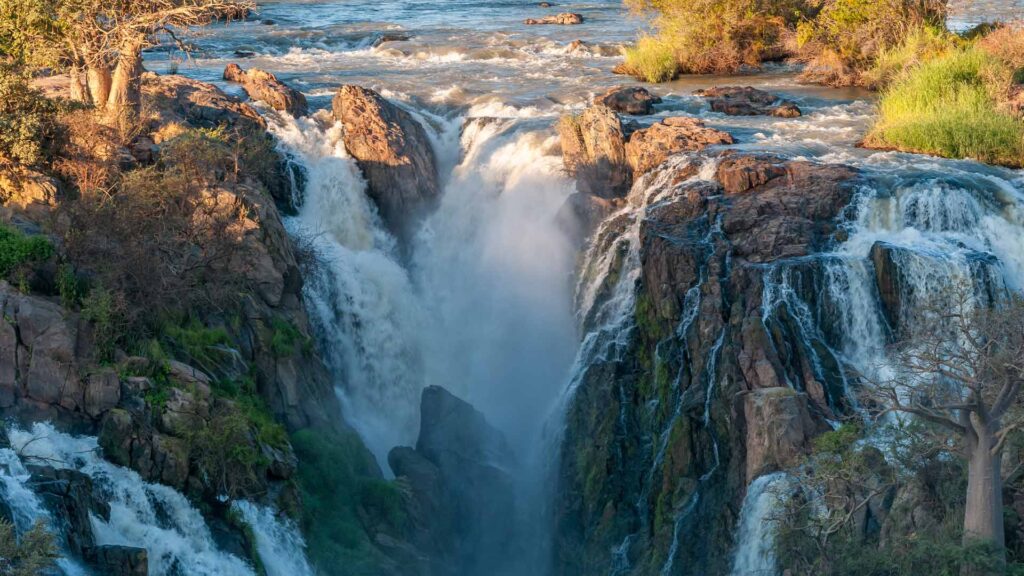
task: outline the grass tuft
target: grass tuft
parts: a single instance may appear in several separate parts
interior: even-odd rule
[[[643,37],[638,40],[636,46],[625,49],[625,67],[630,74],[641,80],[652,83],[658,83],[672,80],[678,75],[679,67],[675,54],[670,44],[654,37]]]
[[[984,79],[1004,64],[980,48],[968,47],[924,63],[893,84],[883,95],[879,103],[879,119],[866,138],[864,144],[872,148],[888,148],[955,158],[972,158],[983,162],[1014,167],[1024,167],[1024,121],[1000,110],[1000,105]]]

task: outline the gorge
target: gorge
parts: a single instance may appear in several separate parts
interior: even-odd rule
[[[244,263],[225,266],[245,276],[242,313],[204,318],[227,335],[153,359],[122,351],[103,364],[84,350],[97,339],[84,310],[0,283],[0,413],[11,419],[0,447],[0,512],[24,535],[39,518],[61,538],[56,574],[555,576],[755,576],[784,574],[775,539],[782,508],[800,492],[798,470],[827,436],[852,424],[865,430],[857,446],[889,446],[865,383],[894,377],[892,346],[956,288],[987,304],[1024,289],[1024,182],[1019,171],[974,162],[858,147],[874,113],[873,95],[856,88],[830,89],[798,84],[794,66],[778,62],[741,77],[686,76],[642,94],[612,69],[641,24],[614,0],[543,7],[517,2],[286,1],[261,3],[258,16],[203,28],[187,61],[166,45],[145,52],[143,93],[159,104],[151,148],[166,156],[173,146],[155,136],[173,122],[199,130],[251,127],[274,148],[261,182],[209,193],[213,204],[243,205],[239,237]],[[870,495],[852,513],[859,533],[882,539],[903,537],[927,524],[929,495],[907,479]],[[219,470],[204,460],[231,457],[213,448],[238,441],[256,471]],[[31,230],[34,213],[4,196],[5,219]],[[1006,509],[1023,512],[1024,479],[1007,479]],[[533,26],[527,18],[579,13],[580,24]],[[1007,527],[1008,548],[1024,547],[1024,525]],[[751,85],[735,100],[712,87]],[[234,436],[239,413],[257,422]],[[267,403],[254,409],[245,398],[250,389]]]

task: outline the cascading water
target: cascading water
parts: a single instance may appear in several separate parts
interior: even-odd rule
[[[19,533],[38,518],[49,518],[49,514],[34,494],[25,464],[34,463],[80,471],[92,479],[97,496],[110,505],[109,521],[90,514],[90,521],[97,545],[123,545],[144,548],[148,551],[149,573],[155,576],[178,574],[201,576],[255,576],[256,570],[243,559],[217,549],[204,519],[183,495],[166,486],[145,482],[133,471],[113,465],[100,457],[97,439],[93,437],[76,437],[59,432],[49,424],[37,423],[30,430],[14,429],[9,431],[11,448],[0,450],[0,478],[3,482],[2,498],[13,510]],[[235,502],[235,506],[256,536],[261,561],[268,576],[312,575],[304,556],[304,542],[296,527],[290,522],[281,520],[270,510],[249,502]],[[61,559],[61,568],[70,575],[88,573],[71,560]]]
[[[774,531],[778,520],[772,517],[784,495],[780,493],[788,482],[789,478],[783,471],[759,477],[753,481],[749,487],[742,506],[737,531],[737,541],[741,543],[738,547],[733,561],[732,576],[773,576],[778,573],[775,551]]]

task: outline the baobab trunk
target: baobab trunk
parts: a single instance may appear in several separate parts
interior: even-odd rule
[[[141,96],[140,89],[142,66],[141,48],[132,47],[126,48],[122,51],[115,69],[106,105],[107,118],[113,121],[127,119],[134,119],[140,111]]]
[[[976,437],[968,440],[968,479],[964,523],[963,541],[965,545],[985,543],[992,546],[996,554],[995,563],[999,568],[990,569],[980,566],[966,565],[961,573],[967,576],[988,576],[994,574],[1002,574],[1002,566],[1005,561],[1005,547],[1002,504],[1001,454],[993,454],[993,447],[997,444],[992,431],[995,426],[974,426],[987,429],[976,432]]]
[[[89,100],[99,112],[105,109],[111,89],[111,71],[107,68],[100,66],[89,66],[86,72],[86,76]]]

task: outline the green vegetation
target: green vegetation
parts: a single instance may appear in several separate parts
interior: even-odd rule
[[[310,558],[324,575],[371,576],[379,573],[377,552],[369,541],[360,518],[359,508],[369,512],[371,516],[399,531],[404,521],[400,491],[394,485],[379,478],[375,461],[354,433],[344,434],[330,431],[306,429],[293,434],[291,440],[299,461],[297,480],[302,501],[300,521],[306,538]]]
[[[29,79],[23,70],[4,63],[0,53],[0,159],[8,159],[24,166],[33,167],[43,165],[59,144],[61,136],[61,127],[57,120],[58,112],[67,107],[60,103],[46,98],[40,92],[29,85]]]
[[[36,576],[47,572],[55,567],[55,562],[59,556],[54,536],[48,531],[42,521],[37,521],[33,527],[19,538],[15,534],[14,526],[7,520],[0,518],[0,574],[7,576]]]
[[[758,66],[761,62],[777,58],[785,53],[786,38],[806,11],[803,0],[626,0],[626,4],[638,12],[655,12],[656,38],[642,38],[634,49],[628,52],[624,71],[647,81],[655,82],[673,79],[677,73],[732,73],[745,66]]]
[[[39,236],[27,236],[15,229],[4,225],[0,225],[0,277],[7,277],[13,273],[21,271],[29,264],[43,262],[52,257],[53,253],[53,246],[46,238]]]
[[[670,43],[655,37],[646,36],[640,38],[635,46],[626,49],[624,66],[635,76],[647,82],[656,83],[664,82],[674,79],[678,73],[679,67],[675,53]]]
[[[973,158],[984,162],[1017,167],[1024,166],[1024,120],[1001,108],[994,79],[1012,77],[1014,70],[980,46],[967,46],[921,64],[893,84],[883,95],[879,104],[879,118],[864,141],[868,147],[885,148],[957,158]]]

